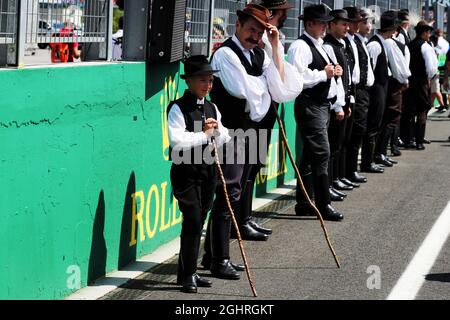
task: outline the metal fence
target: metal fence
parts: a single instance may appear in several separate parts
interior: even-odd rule
[[[248,1],[242,0],[214,0],[213,23],[213,33],[213,43],[221,43],[227,38],[235,33],[235,26],[237,19],[236,10],[242,10],[246,5]]]
[[[297,39],[299,34],[300,22],[298,18],[300,14],[301,0],[291,0],[290,3],[296,7],[287,11],[287,18],[284,25],[283,29],[281,31],[285,36],[285,43],[284,43],[286,52],[288,50],[291,43]]]
[[[16,40],[17,22],[16,18],[17,14],[17,0],[0,0],[0,45],[14,44]]]
[[[210,24],[211,1],[199,0],[188,0],[186,6],[185,39],[185,51],[191,55],[198,54],[207,54]]]
[[[108,25],[110,0],[26,0],[26,32],[25,39],[26,43],[50,43],[59,42],[70,43],[74,42],[91,43],[100,43],[106,41],[108,30]]]

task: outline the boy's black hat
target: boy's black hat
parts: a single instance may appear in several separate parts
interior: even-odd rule
[[[261,1],[260,5],[265,7],[270,10],[283,9],[291,9],[295,7],[295,5],[289,4],[287,0],[261,0]]]
[[[330,14],[330,8],[322,4],[318,4],[320,5],[311,5],[304,8],[304,10],[303,14],[299,16],[300,21],[301,20],[308,21],[313,21],[328,22],[333,20],[334,19]]]
[[[196,76],[208,74],[212,74],[221,71],[219,70],[213,70],[205,55],[196,55],[187,58],[183,61],[184,65],[184,70],[185,74],[179,76],[183,79],[190,78]]]
[[[347,11],[350,22],[361,22],[367,19],[367,17],[363,17],[361,14],[361,12],[360,8],[356,7],[344,7],[343,9]]]
[[[394,30],[399,26],[401,22],[398,18],[398,14],[397,12],[392,10],[389,10],[384,12],[381,16],[380,21],[380,27],[378,30],[381,32],[385,32],[389,31]]]
[[[348,17],[348,14],[346,10],[342,9],[337,9],[330,11],[330,15],[333,17],[333,21],[342,20],[348,22],[350,21]]]

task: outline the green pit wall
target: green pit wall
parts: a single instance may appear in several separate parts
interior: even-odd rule
[[[185,90],[185,83],[179,77],[179,64],[149,66],[144,63],[111,63],[102,65],[81,65],[70,67],[54,67],[12,70],[0,70],[0,139],[1,143],[0,162],[1,199],[0,204],[0,299],[62,299],[108,272],[114,271],[151,252],[180,235],[181,216],[173,197],[169,178],[168,143],[166,124],[166,108],[169,101]],[[277,130],[272,138],[268,162],[268,175],[258,177],[257,195],[295,178],[288,159],[284,158]],[[280,106],[293,152],[300,151],[293,113],[293,103]]]

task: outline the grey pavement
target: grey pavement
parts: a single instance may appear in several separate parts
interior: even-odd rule
[[[425,151],[404,150],[398,165],[386,169],[385,174],[367,174],[369,182],[348,193],[348,197],[344,202],[332,204],[346,216],[342,222],[326,222],[331,241],[341,262],[341,269],[337,268],[326,243],[318,220],[312,217],[295,217],[293,193],[280,200],[275,200],[260,212],[255,212],[256,217],[275,232],[267,242],[244,242],[245,248],[258,294],[258,299],[289,300],[318,299],[360,299],[381,300],[387,297],[450,199],[450,120],[446,113],[430,115],[426,137],[432,141]],[[105,296],[101,299],[202,300],[224,299],[228,300],[252,299],[252,294],[244,272],[239,281],[230,281],[213,278],[213,288],[199,288],[198,294],[183,294],[175,283],[177,256]],[[446,242],[416,298],[421,299],[450,299],[450,239]],[[237,241],[231,243],[231,260],[242,262]],[[379,272],[379,288],[369,288],[374,270]],[[198,273],[209,278],[210,273],[199,268]]]

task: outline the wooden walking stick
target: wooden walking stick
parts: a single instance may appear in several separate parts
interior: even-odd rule
[[[273,103],[272,106],[275,112],[282,135],[290,160],[295,172],[298,181],[299,181],[302,192],[305,196],[310,206],[315,212],[320,221],[327,243],[333,255],[335,261],[339,269],[340,267],[340,262],[330,241],[327,230],[320,212],[311,200],[305,188],[298,169],[289,146],[288,143],[282,120],[275,105]]]
[[[226,186],[226,183],[220,163],[217,148],[216,142],[214,137],[212,135],[211,140],[213,144],[215,156],[215,161],[218,171],[223,187],[224,192],[227,205],[231,216],[232,222],[236,232],[240,250],[244,263],[245,269],[249,284],[253,293],[254,297],[257,297],[257,293],[253,281],[249,268],[246,256],[243,245],[243,242],[240,234],[239,229],[229,198]]]

